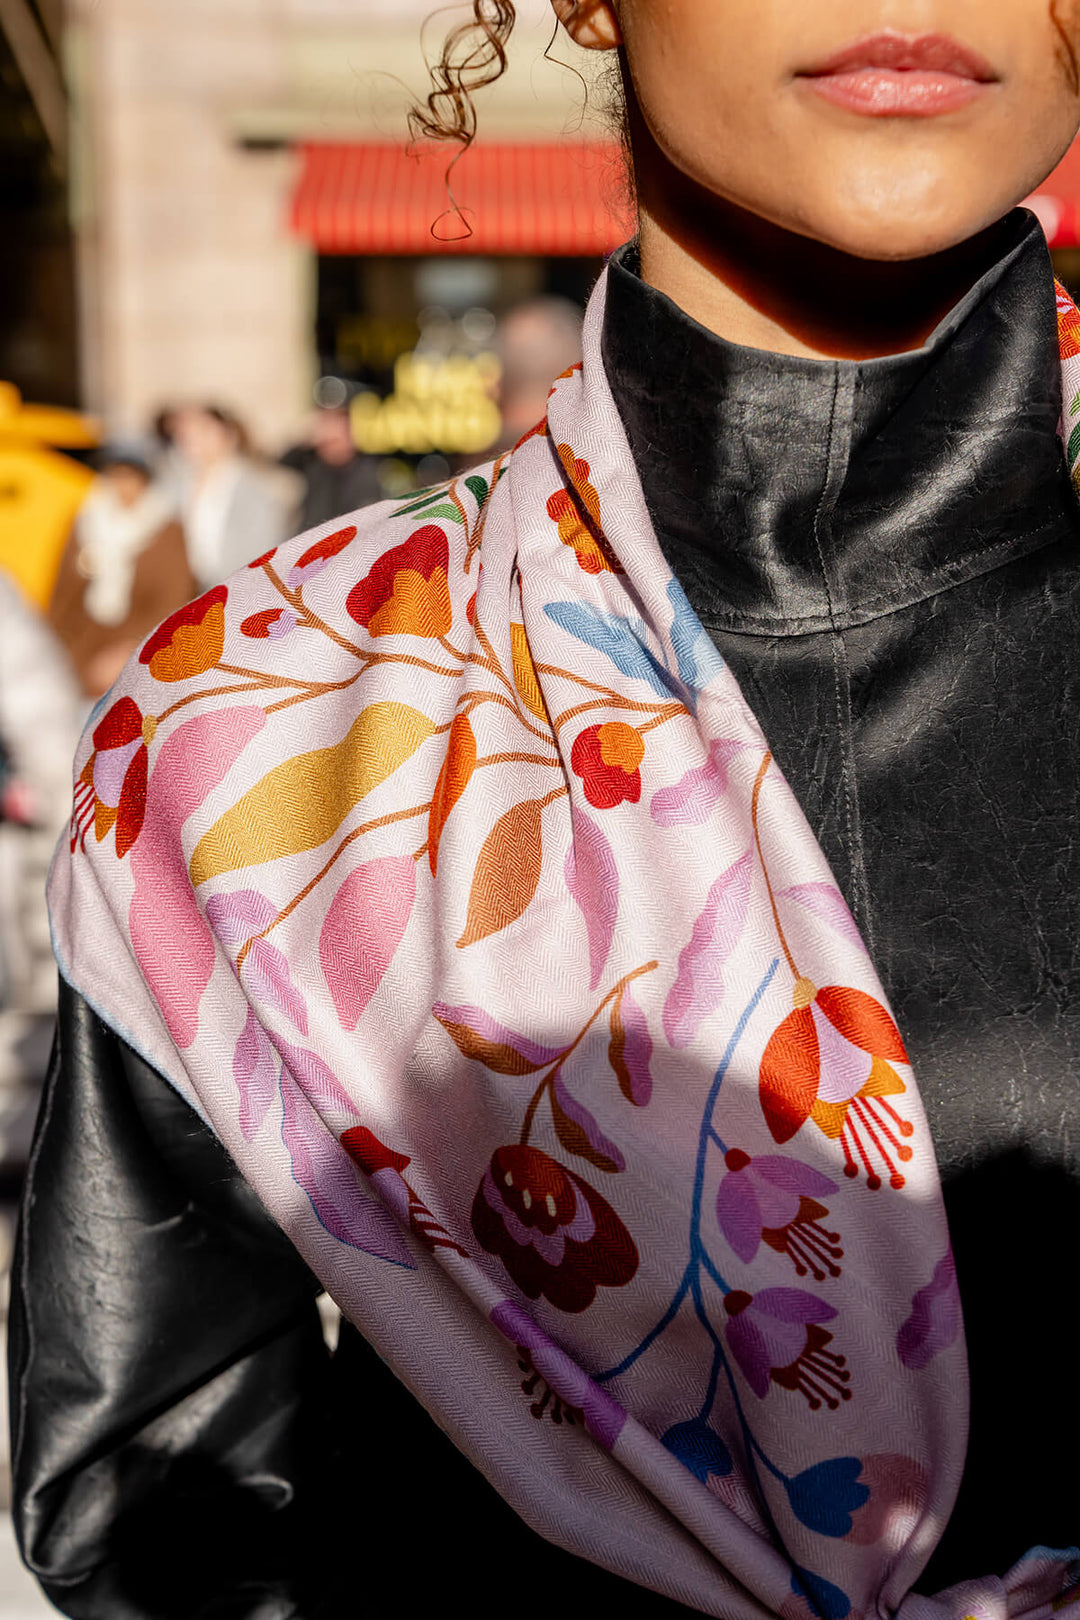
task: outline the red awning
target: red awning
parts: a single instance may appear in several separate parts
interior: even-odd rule
[[[1072,145],[1056,169],[1026,202],[1038,216],[1052,248],[1072,248],[1080,246],[1080,139]]]
[[[608,252],[633,232],[632,222],[620,206],[621,155],[615,143],[568,141],[548,144],[476,144],[454,167],[448,183],[473,232],[469,237],[459,217],[448,212],[447,169],[453,149],[428,149],[415,154],[395,143],[311,144],[303,148],[303,168],[293,204],[292,230],[325,253],[421,255],[443,252],[510,255],[596,255]]]

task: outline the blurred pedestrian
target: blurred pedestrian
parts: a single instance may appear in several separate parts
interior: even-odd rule
[[[253,458],[248,434],[237,416],[215,404],[180,408],[172,418],[173,441],[181,461],[183,488],[182,511],[190,566],[199,590],[207,589],[256,556],[284,540],[290,531],[289,501],[281,484]]]
[[[55,636],[11,580],[0,570],[0,1179],[13,1162],[24,1164],[38,1085],[43,1077],[56,1001],[56,984],[44,890],[49,860],[71,805],[71,760],[85,708],[73,673]]]
[[[500,402],[503,426],[499,450],[508,450],[544,416],[551,385],[562,372],[581,361],[583,313],[570,299],[546,295],[520,304],[504,315],[498,330],[498,346],[502,367]]]
[[[281,465],[300,474],[304,481],[304,490],[298,513],[297,528],[303,532],[380,499],[383,493],[379,484],[377,458],[359,453],[353,439],[347,406],[319,408],[311,421],[306,441],[291,448],[281,458]]]
[[[103,455],[98,476],[77,515],[63,555],[47,617],[69,653],[85,695],[94,699],[108,690],[132,652],[161,619],[195,595],[195,583],[188,561],[175,496],[155,480],[148,465],[136,454],[113,450]]]

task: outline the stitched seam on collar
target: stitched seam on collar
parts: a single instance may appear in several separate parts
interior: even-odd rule
[[[927,588],[904,600],[894,602],[887,593],[871,599],[857,609],[843,615],[842,629],[853,629],[881,618],[905,611],[943,592],[963,586],[1015,561],[1020,561],[1039,548],[1037,538],[1061,522],[1060,513],[1038,527],[1006,541],[995,542],[968,554],[969,560],[980,559],[986,565],[967,571],[961,563],[944,565],[926,575]],[[783,636],[820,633],[836,628],[835,619],[825,614],[781,621],[772,616],[742,615],[738,624],[721,622],[696,609],[704,627],[726,633]],[[998,564],[985,559],[1007,548],[1014,548],[1014,554],[1006,557]],[[949,569],[955,569],[959,577],[943,577]],[[1063,533],[1060,538],[1063,543],[1069,537]]]

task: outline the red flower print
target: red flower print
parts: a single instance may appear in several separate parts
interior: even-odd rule
[[[845,1175],[857,1177],[861,1161],[871,1191],[883,1185],[871,1159],[879,1159],[894,1189],[903,1188],[905,1179],[896,1166],[911,1160],[913,1150],[899,1139],[913,1135],[913,1125],[900,1117],[887,1098],[905,1093],[907,1087],[892,1065],[910,1062],[899,1032],[889,1012],[865,992],[842,986],[815,987],[809,979],[799,978],[794,989],[795,1008],[776,1029],[763,1054],[759,1075],[761,1105],[774,1139],[781,1144],[791,1139],[810,1118],[829,1140],[840,1140],[845,1155]]]
[[[240,626],[241,633],[246,637],[259,639],[268,638],[274,640],[279,639],[290,633],[298,623],[297,615],[289,609],[278,607],[256,612],[243,620]]]
[[[629,1283],[638,1269],[638,1252],[628,1230],[611,1206],[581,1178],[539,1149],[526,1145],[510,1145],[496,1150],[473,1201],[472,1226],[478,1240],[487,1251],[500,1257],[517,1286],[531,1299],[544,1295],[556,1308],[569,1313],[581,1312],[593,1304],[598,1286],[621,1287]]]
[[[640,765],[645,753],[644,741],[636,729],[620,721],[591,726],[579,734],[572,747],[571,764],[574,771],[583,780],[586,799],[594,808],[610,808],[624,801],[638,802],[641,794]]]
[[[439,1248],[450,1249],[466,1258],[468,1253],[449,1234],[419,1197],[404,1176],[404,1171],[411,1161],[409,1157],[386,1147],[368,1128],[357,1126],[349,1129],[340,1137],[341,1145],[378,1191],[383,1201],[430,1253]]]
[[[224,607],[228,594],[227,586],[220,585],[170,615],[149,638],[139,655],[139,662],[147,666],[155,679],[164,682],[182,681],[203,673],[214,667],[222,657],[225,630]]]
[[[255,570],[269,563],[275,556],[278,548],[274,547],[254,559],[246,566],[251,570]]]
[[[140,834],[145,814],[148,768],[148,743],[153,740],[157,723],[151,715],[144,718],[135,702],[126,695],[111,706],[92,734],[94,749],[76,783],[71,836],[72,851],[81,840],[83,847],[91,822],[99,844],[115,828],[116,855],[123,859]]]
[[[764,1399],[771,1383],[804,1396],[811,1410],[818,1410],[823,1403],[832,1411],[851,1397],[846,1358],[826,1349],[834,1337],[820,1325],[838,1314],[832,1306],[799,1288],[774,1287],[764,1289],[754,1296],[739,1290],[727,1293],[724,1302],[728,1318],[726,1333],[731,1352],[755,1394]]]
[[[435,638],[446,635],[452,623],[452,611],[447,580],[449,556],[445,532],[436,525],[426,525],[416,530],[409,540],[383,554],[350,593],[346,603],[349,614],[373,636],[404,634]]]
[[[289,571],[287,584],[294,589],[314,577],[326,567],[330,560],[346,547],[356,537],[356,525],[349,525],[339,530],[322,537],[307,548]]]

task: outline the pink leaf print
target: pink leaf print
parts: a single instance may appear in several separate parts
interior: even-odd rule
[[[654,1044],[644,1014],[628,987],[613,1005],[610,1022],[611,1036],[609,1047],[609,1059],[623,1093],[636,1106],[646,1106],[651,1098],[653,1083],[650,1067]]]
[[[292,1046],[278,1037],[272,1036],[273,1041],[293,1079],[313,1107],[321,1112],[332,1112],[357,1117],[355,1104],[326,1063],[309,1049]]]
[[[258,1021],[253,1010],[249,1008],[244,1028],[237,1042],[233,1059],[233,1073],[240,1095],[239,1123],[245,1140],[252,1141],[261,1126],[277,1087],[279,1067],[273,1047]]]
[[[129,929],[135,956],[177,1047],[185,1050],[196,1039],[199,1005],[213,970],[215,954],[214,938],[195,901],[180,840],[182,824],[222,781],[246,746],[267,722],[264,710],[251,706],[215,710],[182,723],[163,743],[148,782],[146,814],[142,831],[130,854],[134,890],[129,912]]]
[[[599,1169],[609,1173],[625,1170],[625,1159],[617,1146],[604,1135],[594,1117],[567,1089],[560,1077],[555,1076],[552,1090],[552,1111],[556,1133],[561,1144],[567,1152],[582,1157]]]
[[[723,970],[744,929],[748,910],[752,857],[749,849],[712,885],[704,908],[695,923],[690,941],[680,954],[678,974],[665,1003],[663,1019],[665,1033],[672,1048],[684,1048],[693,1041],[701,1025],[717,1007],[725,991]]]
[[[484,1064],[498,1073],[520,1075],[534,1072],[560,1057],[565,1048],[548,1048],[508,1029],[481,1008],[470,1004],[454,1006],[438,1002],[432,1009],[433,1015],[446,1029],[464,1055]]]
[[[565,861],[565,879],[570,893],[580,909],[586,925],[590,960],[590,989],[595,990],[604,971],[612,940],[617,917],[619,900],[619,877],[610,843],[596,823],[581,810],[573,812],[573,840]]]
[[[795,885],[779,892],[777,899],[796,902],[812,915],[825,923],[836,932],[865,951],[865,946],[858,928],[845,901],[836,887],[830,883],[820,882]]]
[[[211,895],[206,904],[206,916],[214,932],[227,949],[237,949],[253,936],[263,933],[277,917],[277,909],[266,896],[253,888]]]
[[[293,1177],[307,1196],[321,1225],[340,1241],[391,1263],[416,1269],[397,1221],[384,1205],[367,1195],[362,1189],[354,1162],[314,1109],[286,1067],[282,1072],[283,1139],[291,1159]]]
[[[940,1353],[955,1343],[962,1330],[962,1312],[953,1254],[950,1247],[937,1264],[930,1281],[914,1295],[910,1314],[897,1334],[897,1352],[902,1363],[911,1370],[921,1371]]]
[[[307,1010],[303,997],[293,983],[288,962],[283,952],[265,939],[257,938],[253,941],[241,971],[242,978],[249,993],[268,1006],[285,1014],[302,1034],[308,1034]]]
[[[657,791],[652,798],[650,809],[652,817],[658,826],[669,827],[701,825],[709,818],[727,788],[728,768],[732,759],[749,744],[739,741],[720,739],[710,745],[708,757],[704,764],[688,771],[677,783]]]
[[[387,856],[369,861],[352,872],[341,885],[330,906],[322,928],[319,945],[320,962],[341,1026],[354,1030],[384,976],[404,936],[416,895],[416,864],[412,857]]]

